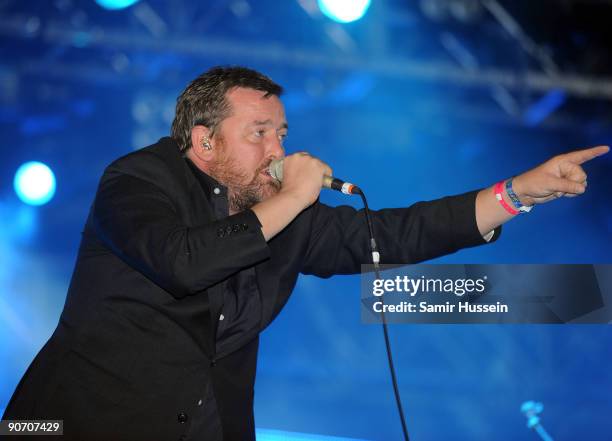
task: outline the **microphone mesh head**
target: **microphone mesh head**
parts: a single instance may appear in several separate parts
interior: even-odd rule
[[[282,182],[283,178],[283,159],[278,159],[272,161],[269,166],[269,172],[272,177]]]

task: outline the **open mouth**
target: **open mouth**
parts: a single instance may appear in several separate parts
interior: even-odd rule
[[[275,180],[274,179],[270,173],[269,166],[270,165],[267,165],[261,170],[259,174],[266,176],[269,179]]]
[[[269,166],[268,166],[259,172],[259,175],[263,175],[262,179],[262,183],[263,183],[268,186],[272,186],[274,188],[278,190],[281,186],[281,182],[279,181],[270,174],[269,170]]]

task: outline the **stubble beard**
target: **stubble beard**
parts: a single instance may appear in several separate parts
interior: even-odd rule
[[[235,160],[229,157],[223,156],[209,169],[209,174],[219,182],[228,188],[228,201],[230,214],[244,211],[251,208],[256,204],[279,192],[281,187],[280,182],[273,180],[269,180],[262,176],[261,172],[269,167],[272,158],[264,160],[255,172],[253,178],[249,180],[250,174]]]

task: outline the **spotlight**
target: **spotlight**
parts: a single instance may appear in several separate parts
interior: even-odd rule
[[[117,10],[126,8],[131,6],[140,0],[95,0],[98,5],[105,9],[112,10]]]
[[[45,204],[51,200],[55,193],[56,185],[55,177],[51,169],[46,165],[40,162],[33,161],[25,163],[19,167],[15,175],[14,182],[14,189],[20,199],[25,203],[31,205],[41,205]]]
[[[358,20],[364,16],[370,5],[371,0],[318,0],[318,5],[322,13],[334,21],[341,23],[346,23]]]

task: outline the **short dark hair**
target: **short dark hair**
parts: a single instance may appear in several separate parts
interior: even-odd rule
[[[213,136],[219,124],[230,114],[231,108],[226,96],[227,92],[238,87],[252,89],[265,92],[265,97],[272,96],[279,97],[282,93],[282,87],[263,74],[254,70],[245,67],[235,66],[230,67],[216,66],[203,73],[190,83],[177,99],[176,111],[171,130],[172,136],[177,142],[182,153],[191,147],[191,129],[197,125],[202,125],[208,128]]]

